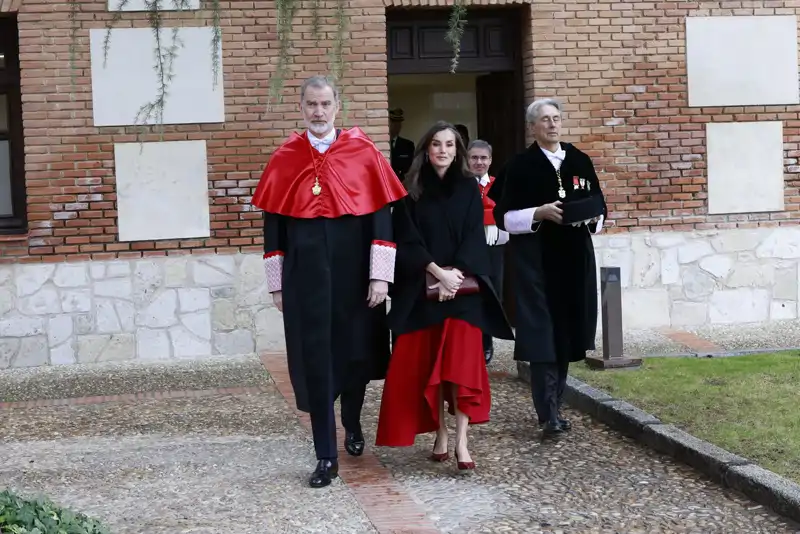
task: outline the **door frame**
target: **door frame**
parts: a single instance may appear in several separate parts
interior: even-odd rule
[[[392,28],[397,25],[428,26],[434,24],[447,23],[453,7],[406,6],[386,7],[386,20],[387,76],[404,74],[445,74],[450,72],[450,58],[445,62],[439,61],[429,62],[398,60],[392,58],[391,50]],[[524,4],[514,4],[502,7],[469,6],[466,18],[467,26],[476,21],[484,24],[488,22],[500,23],[511,32],[511,56],[512,68],[495,68],[487,57],[478,64],[469,65],[469,61],[462,57],[456,72],[494,72],[519,71],[521,81],[522,67],[523,21],[527,18],[521,15],[525,8]],[[461,67],[466,63],[466,67]]]
[[[0,92],[5,93],[7,98],[9,130],[7,136],[10,152],[12,208],[14,212],[13,217],[0,217],[0,235],[27,233],[28,229],[25,178],[25,161],[22,105],[21,96],[21,73],[19,57],[19,49],[18,26],[16,16],[5,16],[0,18],[0,49],[5,55],[5,68],[0,69]]]

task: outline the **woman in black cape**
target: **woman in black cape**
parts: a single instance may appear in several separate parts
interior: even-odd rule
[[[448,123],[438,121],[420,140],[410,169],[404,182],[409,195],[396,204],[393,211],[394,238],[397,248],[395,282],[390,292],[392,303],[388,318],[390,328],[397,336],[385,382],[375,445],[396,447],[413,445],[417,434],[437,432],[431,457],[435,462],[449,459],[445,409],[456,418],[455,456],[459,469],[473,469],[475,465],[466,446],[468,425],[488,422],[491,402],[490,386],[483,353],[482,332],[486,331],[499,338],[513,339],[513,334],[489,277],[490,265],[483,227],[482,203],[477,183],[467,170],[466,149],[456,129]],[[471,294],[457,294],[466,276],[478,281],[479,291]],[[429,287],[439,292],[433,299],[426,296]],[[437,281],[430,287],[426,281],[428,272]]]

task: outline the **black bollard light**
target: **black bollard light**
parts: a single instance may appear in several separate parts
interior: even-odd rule
[[[624,355],[622,309],[621,269],[617,267],[600,267],[601,292],[602,336],[602,358],[595,356],[587,356],[586,361],[588,366],[594,369],[632,368],[641,366],[642,358],[631,358]]]

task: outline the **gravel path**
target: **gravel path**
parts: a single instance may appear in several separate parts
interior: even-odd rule
[[[416,447],[408,449],[379,449],[380,458],[418,501],[425,506],[442,532],[607,533],[787,533],[800,532],[767,510],[739,495],[731,495],[693,470],[655,453],[574,411],[567,412],[574,428],[566,439],[541,441],[534,430],[527,386],[515,378],[493,378],[493,419],[489,424],[472,427],[470,451],[478,467],[473,474],[462,475],[456,470],[454,458],[442,466],[428,461],[427,456],[433,445],[433,437],[418,438]],[[374,428],[379,388],[371,388],[369,395],[370,428]]]
[[[58,502],[104,519],[115,534],[246,534],[328,532],[326,525],[336,524],[336,532],[360,534],[375,531],[348,488],[340,482],[321,492],[305,486],[309,468],[315,464],[310,439],[280,395],[273,389],[266,394],[144,401],[134,404],[111,404],[14,410],[7,413],[0,443],[0,487],[10,486],[22,492],[43,492]]]
[[[26,493],[44,493],[63,504],[105,519],[117,534],[168,534],[193,533],[224,534],[326,532],[377,533],[352,488],[340,480],[324,490],[307,489],[305,482],[314,457],[309,433],[277,390],[255,372],[256,358],[242,361],[215,364],[215,373],[182,372],[176,380],[167,368],[148,367],[162,389],[229,386],[239,383],[267,385],[263,393],[86,405],[15,408],[0,412],[0,487],[9,486]],[[534,428],[528,387],[516,378],[500,374],[493,377],[493,420],[488,424],[472,428],[471,451],[478,470],[466,475],[457,472],[454,459],[442,465],[427,461],[433,437],[420,437],[416,447],[404,449],[374,448],[373,443],[381,385],[375,382],[369,389],[364,418],[369,453],[374,453],[441,532],[597,533],[794,533],[800,530],[741,496],[731,495],[691,469],[656,454],[577,413],[569,411],[575,429],[563,440],[541,442]],[[490,368],[500,370],[512,368],[508,353],[502,351]],[[116,379],[112,389],[119,394],[125,391],[125,380]],[[141,386],[142,371],[132,371],[137,388]],[[90,394],[104,395],[104,388],[94,385]],[[69,387],[86,391],[76,377]],[[17,399],[25,396],[20,388],[12,388]],[[0,383],[10,384],[10,378],[0,373]],[[92,380],[102,383],[95,370]]]

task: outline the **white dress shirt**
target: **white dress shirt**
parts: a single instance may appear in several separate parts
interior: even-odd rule
[[[553,166],[558,172],[566,156],[565,150],[564,150],[559,143],[559,149],[555,152],[551,152],[541,147],[539,148],[546,156]]]
[[[327,134],[322,138],[317,137],[308,130],[308,137],[312,145],[317,151],[321,153],[325,153],[331,145],[336,139],[336,129],[334,128]]]

